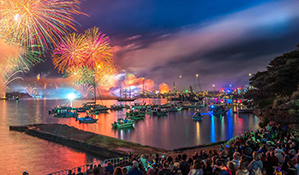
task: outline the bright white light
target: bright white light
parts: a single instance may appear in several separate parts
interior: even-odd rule
[[[69,94],[68,94],[67,98],[68,96],[68,99],[72,100],[76,98],[75,94],[71,93]]]
[[[14,18],[14,20],[18,20],[20,17],[19,13],[18,15],[17,13]]]

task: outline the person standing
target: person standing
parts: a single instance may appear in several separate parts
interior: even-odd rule
[[[182,162],[180,164],[180,169],[182,173],[182,175],[188,175],[189,171],[190,171],[190,167],[188,162],[186,161],[187,157],[186,153],[185,155],[184,153],[182,156]]]

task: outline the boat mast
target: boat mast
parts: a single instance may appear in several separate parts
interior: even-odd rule
[[[119,98],[121,98],[121,82],[120,85],[120,91]]]
[[[145,99],[144,90],[144,77],[143,79],[143,98],[142,96],[143,100],[143,105],[144,103],[144,97]]]
[[[96,103],[96,85],[95,74],[93,75],[94,79],[94,93],[95,105]]]

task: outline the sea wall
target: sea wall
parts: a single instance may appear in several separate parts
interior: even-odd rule
[[[37,129],[30,129],[30,126],[10,126],[10,130],[13,131],[25,132],[26,134],[43,139],[53,142],[61,144],[67,146],[77,149],[81,150],[97,155],[106,159],[109,158],[121,157],[126,156],[126,155],[103,148],[97,146],[91,145],[81,141],[75,140],[71,138],[67,138],[59,135],[59,136],[54,134],[36,130]]]

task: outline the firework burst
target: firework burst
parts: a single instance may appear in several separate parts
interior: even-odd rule
[[[70,29],[76,30],[74,26],[76,22],[72,16],[72,14],[84,14],[79,11],[79,0],[2,0],[0,6],[0,20],[1,32],[4,36],[12,39],[13,41],[18,43],[29,38],[25,44],[25,47],[29,47],[32,45],[40,45],[42,50],[45,51],[50,48],[58,42],[60,38],[66,34]]]
[[[85,62],[85,65],[89,67],[97,67],[101,64],[110,62],[112,57],[112,51],[109,41],[110,43],[109,37],[99,31],[99,28],[93,27],[95,28],[89,29],[85,32],[86,38],[86,43],[88,46],[86,51],[87,55]]]
[[[79,84],[77,87],[77,89],[83,98],[87,98],[88,96],[92,96],[94,93],[94,87],[92,85],[84,84]]]
[[[85,36],[80,34],[72,33],[62,38],[62,40],[57,46],[54,51],[54,54],[52,55],[53,59],[53,63],[58,70],[62,72],[66,70],[66,68],[73,67],[78,67],[82,65],[86,57],[86,38]]]

